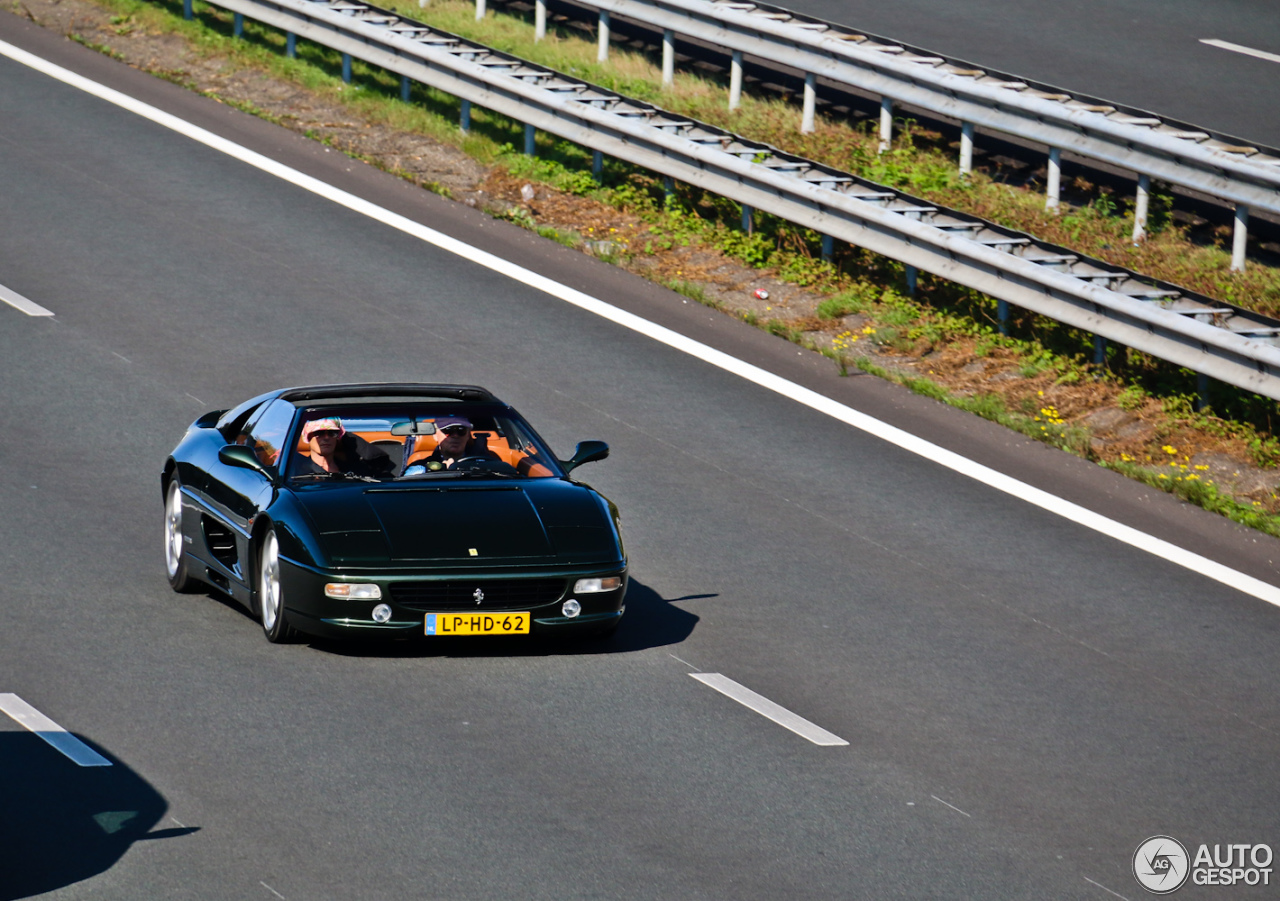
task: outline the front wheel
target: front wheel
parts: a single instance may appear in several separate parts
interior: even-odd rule
[[[183,516],[181,488],[176,476],[169,481],[166,491],[164,519],[164,537],[166,570],[169,583],[175,592],[188,593],[194,590],[196,580],[190,576],[187,566],[187,560],[184,549]]]
[[[283,600],[277,539],[274,530],[269,530],[263,538],[258,561],[257,598],[262,627],[266,638],[273,643],[287,642],[294,632],[287,623],[287,616]]]

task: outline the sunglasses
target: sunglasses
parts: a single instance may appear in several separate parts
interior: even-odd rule
[[[340,433],[336,430],[318,430],[310,433],[311,438],[327,438],[325,437],[337,438]]]
[[[468,430],[464,427],[460,426],[449,426],[451,427],[446,427],[440,430],[443,434],[450,436],[455,436],[467,434]]]

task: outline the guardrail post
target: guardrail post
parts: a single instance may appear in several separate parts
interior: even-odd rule
[[[597,183],[602,183],[603,177],[603,156],[602,152],[598,150],[594,150],[592,160],[592,174]]]
[[[744,203],[741,208],[741,221],[743,230],[749,235],[753,233],[753,208]]]
[[[918,281],[918,270],[916,266],[905,265],[905,277],[906,289],[908,296],[914,297],[916,293]]]
[[[184,0],[183,5],[183,16],[185,20],[193,20],[193,0]]]
[[[821,257],[824,262],[831,262],[834,254],[834,238],[830,235],[823,235],[821,241]]]
[[[411,95],[411,79],[407,76],[401,76],[401,98],[403,102],[409,102]]]
[[[1204,412],[1210,408],[1210,403],[1209,390],[1210,380],[1207,374],[1203,373],[1197,373],[1198,402],[1197,411]]]
[[[1093,337],[1094,355],[1093,364],[1100,369],[1105,367],[1106,363],[1106,356],[1107,340],[1101,336],[1096,334]]]
[[[961,133],[959,166],[961,175],[969,174],[972,170],[973,154],[974,123],[964,121],[961,126]]]
[[[1148,217],[1150,178],[1144,174],[1139,174],[1135,197],[1134,224],[1132,242],[1135,246],[1141,243],[1146,239],[1146,226]]]
[[[524,124],[524,151],[525,155],[536,156],[536,128],[530,124]]]
[[[1008,336],[1009,309],[1007,301],[998,298],[997,303],[997,310],[998,330],[1002,336]]]
[[[739,108],[741,101],[743,78],[743,52],[736,50],[732,52],[730,71],[729,110],[733,111]]]
[[[287,33],[286,38],[286,53],[289,58],[293,59],[297,59],[297,51],[296,47],[297,39],[295,33]]]
[[[244,17],[242,13],[237,12],[233,14],[233,33],[234,37],[239,38],[243,37]]]
[[[472,108],[471,101],[465,99],[461,101],[460,124],[460,130],[464,133],[469,133],[471,126],[471,116]]]
[[[349,84],[352,80],[352,58],[350,54],[342,53],[342,81]]]
[[[880,114],[880,124],[878,153],[884,153],[889,149],[892,138],[893,100],[886,96],[882,96]]]
[[[663,36],[662,77],[662,83],[664,87],[670,87],[674,84],[675,38],[674,29],[664,29]]]
[[[664,194],[664,201],[670,199],[674,194],[675,189],[674,180],[671,176],[664,176],[663,182]]]
[[[816,76],[812,73],[806,73],[804,82],[803,97],[803,110],[801,128],[801,134],[809,134],[815,131],[816,87]]]
[[[1061,178],[1060,149],[1050,147],[1047,168],[1046,201],[1046,210],[1057,211],[1060,201],[1060,186]]]
[[[610,16],[609,11],[601,9],[599,13],[597,62],[602,63],[608,61],[609,49],[610,23]]]
[[[1244,271],[1248,228],[1248,206],[1240,204],[1236,206],[1233,240],[1231,271]]]
[[[476,0],[476,21],[480,21],[486,16],[486,0]]]
[[[536,0],[535,5],[535,41],[541,41],[546,35],[547,7],[546,0]]]

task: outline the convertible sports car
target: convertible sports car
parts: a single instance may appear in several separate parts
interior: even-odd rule
[[[623,613],[628,570],[615,505],[568,474],[578,466],[608,456],[606,443],[584,440],[568,461],[559,461],[519,414],[482,387],[427,384],[351,384],[278,390],[197,418],[163,466],[165,560],[170,585],[180,593],[203,581],[248,606],[272,643],[295,635],[417,637],[438,640],[470,635],[601,635],[614,631]]]

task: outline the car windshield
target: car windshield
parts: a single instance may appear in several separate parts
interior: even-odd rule
[[[455,403],[410,402],[384,405],[321,405],[301,407],[294,431],[296,438],[287,474],[291,481],[325,483],[352,480],[413,482],[475,478],[510,479],[562,478],[563,472],[553,454],[531,428],[509,408]]]

